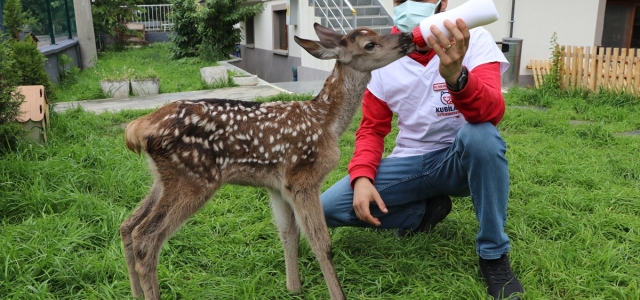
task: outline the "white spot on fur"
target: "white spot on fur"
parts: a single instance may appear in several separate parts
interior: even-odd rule
[[[297,155],[293,155],[291,158],[292,163],[295,163],[297,160]]]

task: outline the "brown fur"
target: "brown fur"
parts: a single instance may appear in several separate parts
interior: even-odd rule
[[[331,255],[331,243],[319,199],[321,186],[327,174],[339,163],[338,139],[347,127],[359,105],[371,71],[394,61],[413,49],[410,35],[381,35],[364,28],[356,29],[357,33],[345,38],[340,34],[316,24],[316,32],[321,39],[317,42],[295,38],[297,42],[311,54],[321,59],[337,59],[334,71],[327,80],[323,89],[313,100],[302,102],[257,103],[219,99],[183,100],[168,104],[149,115],[131,122],[126,129],[125,138],[127,147],[135,153],[146,152],[156,178],[149,194],[131,216],[124,221],[120,229],[134,298],[144,294],[146,299],[159,299],[157,268],[159,253],[163,243],[193,214],[201,208],[224,183],[230,183],[264,187],[268,190],[284,250],[288,289],[297,292],[302,291],[297,261],[300,229],[305,233],[320,265],[332,299],[345,299],[336,274]]]

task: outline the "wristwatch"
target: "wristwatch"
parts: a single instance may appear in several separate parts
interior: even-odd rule
[[[466,86],[468,79],[468,73],[467,68],[463,66],[462,71],[458,79],[457,80],[456,85],[457,86],[453,87],[447,82],[447,86],[450,90],[454,92],[458,92],[462,90]]]

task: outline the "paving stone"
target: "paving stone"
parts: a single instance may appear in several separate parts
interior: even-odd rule
[[[592,121],[574,120],[573,120],[569,120],[569,124],[572,125],[589,125],[596,124]]]
[[[636,131],[632,131],[619,133],[614,134],[614,136],[639,136],[640,138],[640,130],[634,130]]]
[[[523,109],[527,109],[543,111],[543,112],[548,110],[547,109],[546,107],[530,106],[507,106],[510,108]]]

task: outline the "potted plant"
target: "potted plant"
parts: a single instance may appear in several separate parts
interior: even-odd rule
[[[121,70],[112,69],[112,72],[102,72],[101,80],[100,84],[104,95],[108,98],[126,98],[129,96],[130,88],[130,75],[132,70],[125,67]]]
[[[243,86],[254,86],[258,84],[258,79],[257,75],[252,74],[248,73],[241,73],[237,74],[234,74],[232,78],[234,82],[238,85]]]
[[[139,72],[137,71],[133,72],[131,79],[131,87],[133,95],[137,96],[154,95],[159,93],[159,86],[160,82],[159,75],[152,69],[148,69],[145,71]]]

